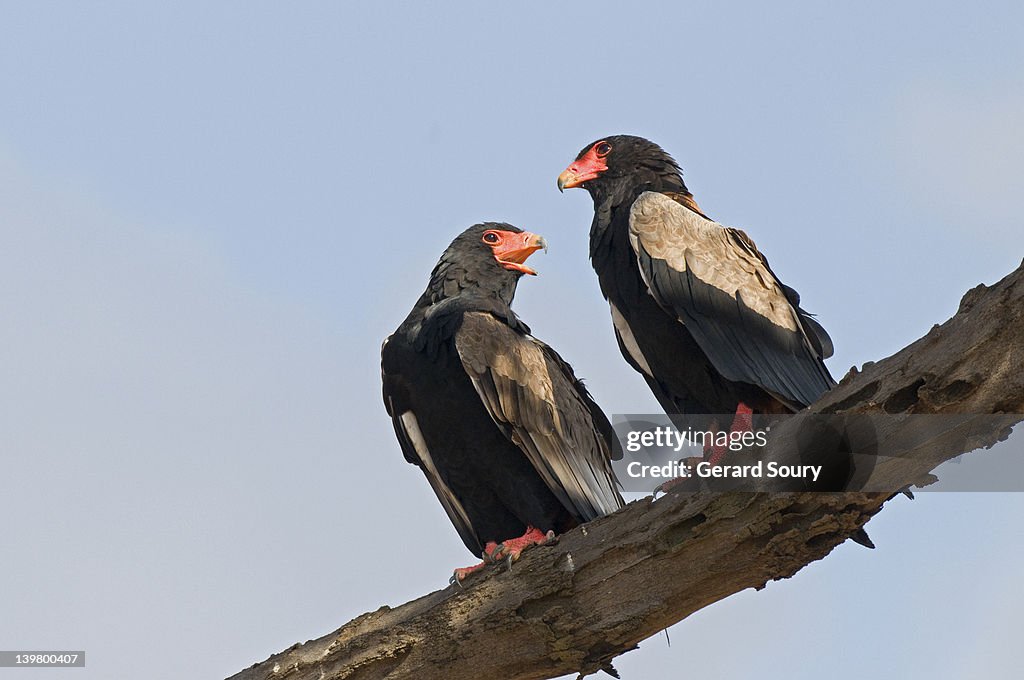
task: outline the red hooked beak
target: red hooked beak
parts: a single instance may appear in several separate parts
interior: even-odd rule
[[[547,250],[547,244],[544,238],[538,235],[528,232],[494,231],[501,237],[501,241],[491,246],[496,259],[504,268],[530,275],[537,275],[535,271],[524,264],[528,257],[539,249]]]
[[[596,179],[600,174],[608,169],[605,158],[597,155],[597,144],[560,174],[557,182],[559,190],[563,191],[567,188],[581,187],[587,181]]]

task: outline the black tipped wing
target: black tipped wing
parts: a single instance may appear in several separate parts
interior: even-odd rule
[[[447,485],[436,466],[420,428],[416,413],[408,406],[411,402],[406,393],[407,387],[399,378],[389,374],[382,365],[383,391],[383,400],[406,460],[422,469],[429,483],[466,546],[475,553],[482,549],[482,543],[471,523],[467,513],[461,502]],[[386,356],[385,351],[389,338],[382,348],[382,355]]]
[[[621,455],[611,425],[566,364],[551,348],[532,337],[518,333],[488,313],[467,313],[456,336],[456,347],[465,369],[493,420],[525,454],[550,489],[568,509],[587,521],[623,507],[609,460]]]
[[[789,402],[804,406],[813,402],[835,383],[821,360],[831,354],[831,342],[823,328],[800,308],[797,292],[780,283],[750,239],[741,231],[721,226],[660,193],[646,192],[635,201],[630,211],[630,238],[643,280],[658,303],[683,323],[716,369],[728,380],[755,384]]]

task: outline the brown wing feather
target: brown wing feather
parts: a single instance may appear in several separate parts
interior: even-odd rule
[[[830,358],[833,354],[834,350],[831,338],[819,322],[815,320],[813,315],[800,308],[800,296],[796,290],[779,282],[784,295],[795,310],[805,332],[812,343],[817,353],[823,358]],[[745,250],[749,255],[760,260],[766,270],[778,281],[778,277],[773,272],[765,255],[759,251],[753,239],[741,229],[730,227],[723,227],[731,236],[738,246]],[[703,217],[710,220],[699,208],[691,195],[677,192],[661,192],[667,197]]]
[[[707,219],[710,219],[699,207],[692,194],[677,192],[661,192],[666,196],[696,213]]]
[[[822,345],[792,297],[796,293],[780,283],[751,239],[744,232],[717,224],[670,196],[656,192],[644,192],[632,205],[630,215],[630,242],[636,254],[639,271],[654,299],[684,324],[715,367],[727,379],[755,384],[786,400],[807,405],[835,384],[822,362]]]
[[[790,331],[797,331],[799,325],[796,312],[789,304],[780,284],[768,269],[749,237],[735,229],[726,228],[692,211],[679,210],[678,204],[663,194],[648,191],[634,202],[631,212],[630,237],[636,251],[640,245],[653,258],[663,261],[676,272],[692,271],[701,280],[731,297],[740,295],[748,307],[778,326]],[[743,235],[740,240],[736,239],[736,232]]]
[[[466,370],[492,418],[523,451],[549,487],[566,507],[588,521],[623,506],[609,461],[614,446],[597,426],[591,407],[585,401],[568,366],[548,347],[530,336],[518,333],[487,313],[467,313],[456,336],[456,347]]]

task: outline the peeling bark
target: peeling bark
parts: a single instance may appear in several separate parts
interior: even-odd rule
[[[655,501],[648,497],[560,537],[556,545],[531,549],[516,563],[514,580],[501,568],[488,569],[461,588],[455,585],[395,608],[385,607],[358,617],[326,636],[292,647],[233,676],[228,680],[380,680],[420,679],[475,680],[481,676],[530,680],[609,669],[611,660],[651,636],[708,605],[747,588],[790,577],[807,564],[822,558],[863,526],[883,505],[890,493],[748,493],[672,494]],[[966,293],[955,316],[893,356],[850,373],[809,411],[822,413],[985,414],[985,428],[968,416],[949,421],[957,426],[912,439],[914,455],[880,461],[873,474],[891,489],[929,481],[929,472],[942,461],[1004,439],[1012,425],[1024,418],[1024,265],[992,287],[979,286]],[[881,437],[909,437],[898,417]],[[1005,414],[993,429],[991,414]]]

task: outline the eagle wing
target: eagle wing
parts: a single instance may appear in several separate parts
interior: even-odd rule
[[[388,356],[386,351],[389,338],[382,347],[382,368],[383,400],[406,460],[421,468],[431,487],[468,549],[476,554],[482,553],[483,544],[472,525],[466,511],[461,502],[448,486],[436,466],[421,430],[415,413],[410,406],[411,400],[407,397],[405,384],[399,377],[388,372],[386,367]]]
[[[607,419],[565,362],[548,346],[529,335],[517,332],[488,313],[472,312],[465,315],[455,338],[456,348],[465,369],[492,419],[524,453],[550,489],[569,510],[586,521],[614,511],[623,505],[609,460],[621,455],[618,442]]]
[[[717,371],[729,380],[755,384],[789,403],[809,405],[835,384],[822,360],[831,353],[831,343],[823,328],[799,307],[799,295],[779,281],[751,239],[742,231],[722,226],[659,192],[644,192],[630,207],[629,236],[644,283],[657,302],[684,324]]]

